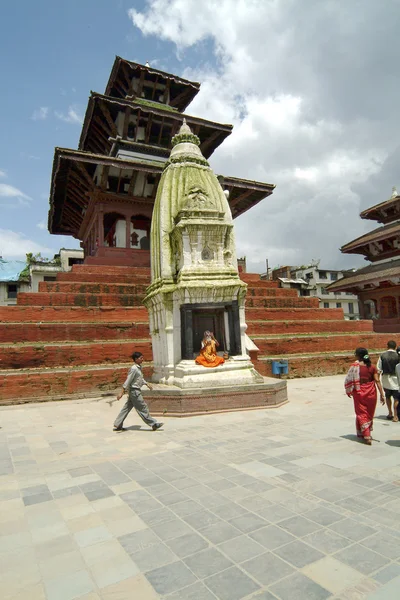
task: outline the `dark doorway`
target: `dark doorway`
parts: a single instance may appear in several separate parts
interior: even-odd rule
[[[224,309],[214,310],[203,309],[202,311],[196,310],[193,311],[193,348],[195,353],[199,352],[201,347],[201,343],[205,331],[207,330],[214,333],[215,337],[219,343],[218,351],[224,351],[226,348],[224,329]]]
[[[219,344],[218,351],[227,351],[232,355],[236,355],[241,354],[240,328],[239,309],[237,301],[229,303],[199,304],[189,304],[181,305],[180,309],[181,315],[181,341],[182,359],[188,359],[192,360],[199,353],[201,346],[201,341],[206,330],[212,331]],[[228,326],[226,331],[226,321]]]

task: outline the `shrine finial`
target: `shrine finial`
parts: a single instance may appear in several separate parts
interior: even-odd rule
[[[391,198],[396,198],[398,195],[398,193],[395,185],[394,187],[393,185],[392,189],[392,193]]]
[[[172,138],[172,145],[173,147],[180,143],[185,142],[191,143],[197,145],[195,146],[200,146],[200,139],[194,134],[184,118],[181,126],[178,133]]]

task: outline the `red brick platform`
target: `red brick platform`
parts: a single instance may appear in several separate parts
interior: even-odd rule
[[[42,282],[38,293],[19,293],[16,307],[0,307],[0,404],[92,396],[110,393],[124,381],[133,349],[142,351],[147,361],[146,374],[151,375],[152,354],[147,311],[141,304],[147,286],[150,282],[150,270],[142,267],[115,267],[88,265],[75,265],[71,272],[58,274],[56,282]],[[263,376],[271,377],[271,361],[286,358],[289,364],[289,377],[301,377],[336,374],[346,372],[356,346],[365,345],[373,355],[386,347],[388,333],[373,333],[372,321],[344,321],[342,309],[320,309],[315,298],[298,298],[293,290],[280,289],[276,282],[262,281],[258,274],[241,274],[242,279],[248,283],[246,306],[247,333],[259,348],[259,353],[251,353],[256,368]]]

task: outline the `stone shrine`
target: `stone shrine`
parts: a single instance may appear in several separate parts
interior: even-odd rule
[[[172,149],[159,184],[153,212],[150,241],[151,261],[151,283],[143,301],[148,310],[153,352],[153,382],[163,384],[149,396],[162,396],[168,387],[169,395],[163,398],[166,412],[171,412],[168,400],[172,394],[182,397],[178,407],[174,401],[173,413],[197,411],[196,395],[205,393],[213,397],[213,405],[209,410],[223,410],[229,408],[228,399],[239,386],[241,396],[246,397],[245,407],[254,407],[271,403],[280,404],[287,400],[286,383],[262,377],[254,368],[247,351],[245,313],[244,307],[247,285],[239,277],[232,217],[227,198],[219,182],[199,148],[200,141],[184,120],[178,134],[172,138]],[[196,364],[194,359],[199,350],[204,330],[214,331],[221,344],[219,349],[230,355],[223,365],[209,368]]]

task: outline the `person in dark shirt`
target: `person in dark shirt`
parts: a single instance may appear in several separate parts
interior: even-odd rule
[[[400,361],[400,357],[396,350],[396,342],[392,340],[387,342],[387,351],[382,354],[379,359],[377,365],[377,369],[381,376],[382,385],[385,393],[386,403],[388,410],[387,420],[398,421],[397,410],[399,399],[399,382],[396,373],[396,368]],[[394,406],[392,410],[392,398]]]

